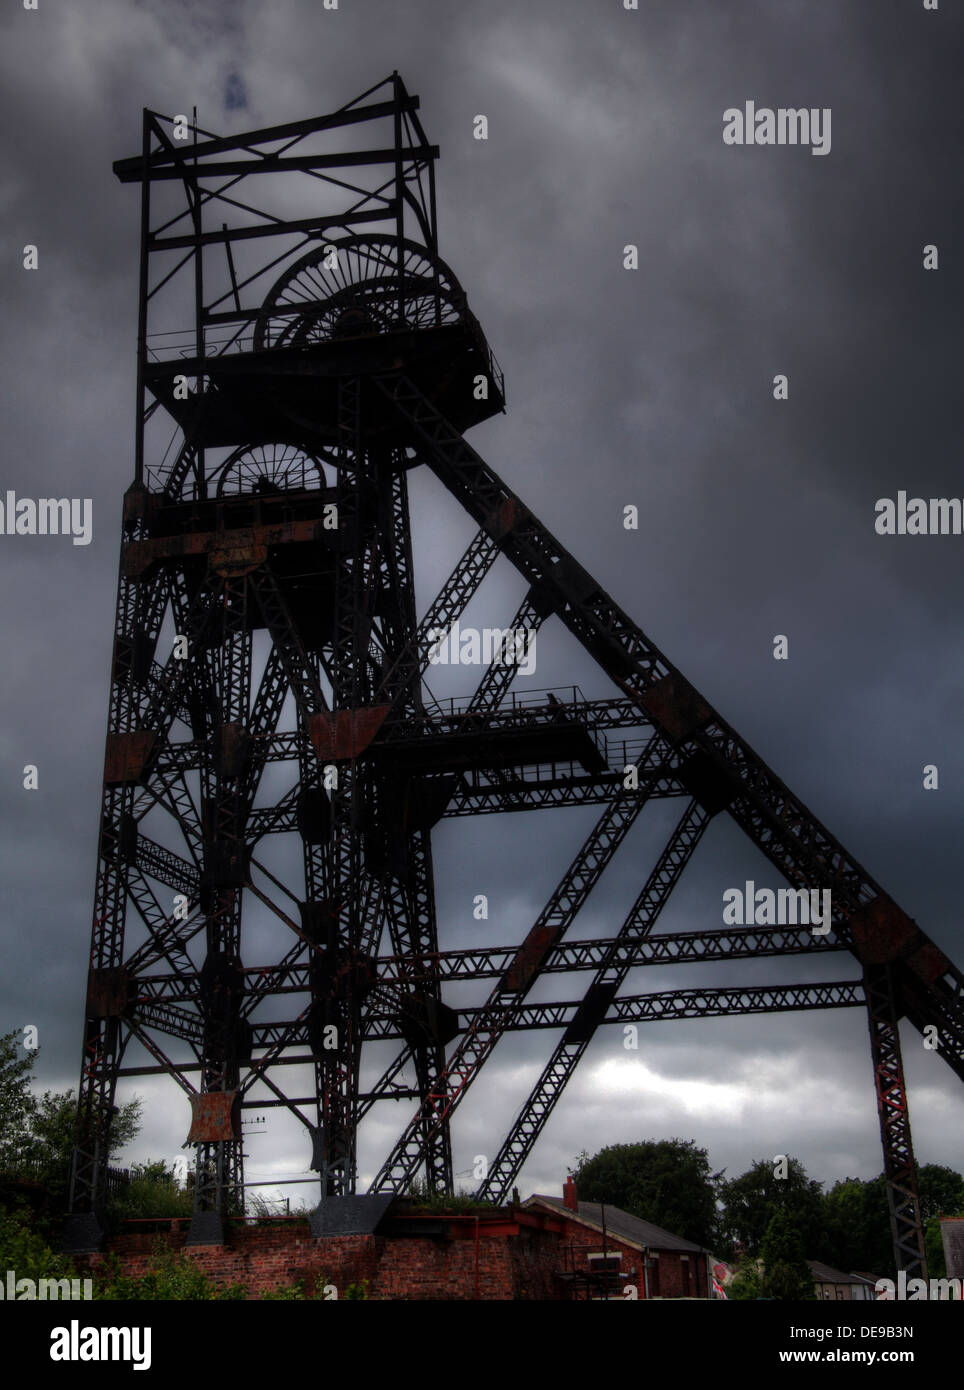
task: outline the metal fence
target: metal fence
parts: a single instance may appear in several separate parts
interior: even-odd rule
[[[0,1167],[0,1181],[13,1182],[25,1182],[48,1186],[68,1185],[70,1175],[70,1161],[58,1163],[46,1158],[24,1156]],[[105,1182],[105,1194],[113,1197],[127,1190],[133,1177],[139,1176],[136,1170],[109,1167],[106,1171]]]

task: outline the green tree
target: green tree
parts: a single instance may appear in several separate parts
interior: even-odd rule
[[[826,1221],[822,1186],[818,1181],[809,1179],[802,1164],[796,1159],[787,1157],[784,1177],[776,1175],[783,1169],[769,1159],[758,1160],[743,1175],[721,1184],[720,1195],[722,1205],[720,1228],[725,1248],[731,1251],[738,1241],[752,1255],[760,1254],[765,1233],[772,1218],[779,1212],[787,1214],[800,1234],[809,1258],[818,1258],[826,1243]]]
[[[53,1168],[69,1164],[75,1141],[77,1102],[73,1089],[60,1093],[45,1091],[41,1097],[34,1100],[34,1112],[30,1122],[30,1155]],[[136,1096],[116,1110],[111,1127],[109,1158],[116,1161],[124,1148],[139,1134],[142,1120],[142,1100]]]
[[[716,1198],[721,1175],[711,1173],[707,1152],[690,1140],[673,1139],[607,1146],[591,1157],[586,1152],[579,1156],[574,1174],[580,1200],[610,1203],[682,1237],[706,1246],[713,1245],[716,1234]]]
[[[954,1170],[940,1165],[928,1164],[918,1169],[918,1190],[922,1221],[925,1225],[925,1253],[929,1276],[935,1278],[947,1278],[946,1263],[939,1216],[964,1217],[964,1178]]]
[[[25,1149],[29,1142],[29,1126],[34,1113],[35,1101],[30,1088],[30,1076],[33,1064],[33,1053],[28,1053],[23,1058],[18,1057],[19,1029],[0,1037],[0,1170],[8,1170],[16,1167],[23,1157]]]
[[[737,1262],[732,1279],[726,1287],[727,1300],[755,1300],[763,1297],[763,1275],[759,1258],[743,1254]]]
[[[879,1277],[894,1277],[894,1257],[886,1185],[883,1175],[871,1180],[847,1178],[834,1184],[825,1197],[827,1236],[822,1255],[817,1256],[838,1269],[873,1273]]]
[[[763,1238],[761,1251],[763,1267],[762,1297],[780,1300],[814,1300],[816,1296],[813,1277],[806,1260],[803,1240],[788,1211],[779,1209],[769,1222]]]
[[[52,1251],[45,1235],[36,1230],[33,1213],[19,1205],[0,1211],[0,1271],[13,1270],[18,1278],[31,1278],[35,1280],[50,1278],[75,1277],[76,1273],[69,1259]]]
[[[70,1091],[59,1095],[47,1091],[39,1098],[33,1097],[33,1113],[30,1120],[30,1134],[27,1154],[33,1160],[48,1168],[67,1167],[74,1143],[76,1120],[76,1106]]]
[[[894,1277],[895,1269],[886,1182],[884,1175],[868,1180],[848,1178],[835,1184],[825,1196],[828,1241],[822,1256],[828,1263],[843,1270],[869,1272],[882,1277]],[[943,1278],[943,1253],[937,1217],[964,1212],[964,1178],[952,1168],[928,1163],[918,1169],[918,1187],[921,1215],[925,1228],[925,1241],[929,1272]]]
[[[18,1058],[18,1030],[0,1038],[0,1173],[38,1176],[42,1178],[47,1204],[45,1220],[53,1219],[62,1210],[67,1194],[70,1162],[75,1140],[77,1104],[73,1091],[57,1092],[45,1091],[39,1098],[31,1089],[32,1071],[37,1054],[34,1050]],[[142,1101],[136,1096],[115,1111],[111,1132],[109,1159],[116,1160],[122,1149],[137,1136],[141,1123]]]
[[[935,1164],[926,1164],[918,1168],[918,1190],[921,1218],[924,1223],[937,1216],[944,1215],[949,1216],[964,1211],[964,1176],[949,1167]]]

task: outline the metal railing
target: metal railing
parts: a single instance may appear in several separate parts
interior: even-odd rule
[[[71,1163],[70,1159],[59,1162],[44,1158],[33,1158],[25,1156],[0,1167],[0,1181],[15,1182],[27,1182],[50,1186],[62,1184],[66,1186],[69,1182]],[[113,1196],[127,1190],[133,1178],[139,1175],[136,1170],[107,1167],[104,1177],[104,1190],[106,1195]]]

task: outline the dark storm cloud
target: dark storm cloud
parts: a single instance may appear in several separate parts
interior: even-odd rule
[[[206,130],[277,123],[340,106],[397,68],[420,100],[427,134],[439,144],[440,249],[464,284],[506,373],[509,411],[474,432],[474,445],[843,842],[954,958],[963,957],[956,892],[962,796],[960,538],[875,537],[873,502],[902,488],[927,496],[962,496],[955,413],[960,275],[952,254],[960,213],[959,17],[886,1],[648,4],[628,13],[617,4],[343,0],[337,12],[309,0],[249,4],[105,2],[96,9],[44,0],[36,14],[9,7],[1,23],[4,423],[2,492],[93,498],[94,543],[82,549],[61,538],[0,537],[3,625],[0,829],[6,911],[0,1025],[40,1024],[44,1085],[75,1084],[90,910],[121,498],[131,473],[138,195],[112,178],[110,163],[138,148],[140,108],[198,113]],[[552,1191],[575,1152],[600,1142],[679,1133],[709,1147],[714,1166],[737,1171],[766,1152],[794,1152],[822,1179],[880,1167],[864,1019],[857,1012],[648,1026],[628,1053],[616,1028],[600,1033],[538,1146],[520,1185]],[[445,824],[435,833],[441,928],[446,942],[520,940],[593,817],[517,817]],[[554,1036],[533,1033],[509,1039],[459,1115],[456,1167],[493,1152]],[[718,923],[722,888],[771,871],[730,824],[715,823],[663,921],[676,930]],[[963,1103],[949,1070],[908,1032],[905,1045],[919,1158],[955,1163]],[[832,152],[723,146],[722,112],[745,102],[833,109]],[[620,922],[673,820],[659,807],[622,850],[571,935],[602,934]],[[431,479],[413,478],[420,597],[426,603],[474,530]],[[608,686],[551,622],[540,636],[539,685],[578,682],[592,695]],[[471,620],[506,623],[522,586],[508,570],[489,579]],[[258,1161],[300,1169],[301,1141],[272,1119]],[[160,1119],[169,1091],[156,1086],[141,1153],[178,1150]],[[368,1177],[401,1119],[394,1106],[361,1152]],[[637,971],[632,989],[686,987],[693,977]],[[811,978],[793,961],[736,978]],[[496,904],[488,924],[474,924],[467,906],[482,891]],[[833,956],[821,978],[853,977],[855,964]],[[922,765],[940,764],[941,791],[921,790]],[[940,272],[920,269],[924,244],[942,247]],[[789,635],[790,662],[771,660],[773,634]],[[40,247],[39,271],[19,270],[25,243]],[[39,791],[20,790],[25,763],[40,767]],[[775,373],[789,374],[790,400],[772,401]],[[622,529],[622,507],[639,506],[640,531]],[[639,270],[621,268],[625,245],[638,246]],[[488,141],[471,137],[478,113],[489,116]]]
[[[243,78],[236,72],[230,72],[225,84],[224,107],[229,111],[247,109],[247,98]]]

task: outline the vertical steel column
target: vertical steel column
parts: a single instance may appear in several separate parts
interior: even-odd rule
[[[241,952],[241,918],[246,865],[243,794],[246,773],[244,749],[250,707],[252,655],[248,616],[249,584],[247,576],[224,571],[218,647],[193,654],[197,666],[204,668],[213,691],[214,717],[207,736],[207,754],[202,774],[202,824],[204,839],[202,902],[206,918],[206,958],[198,979],[204,1023],[203,1093],[235,1094],[239,1083],[239,1051],[244,1051],[240,1010],[243,994]],[[243,1211],[243,1163],[241,1135],[237,1132],[232,1138],[202,1138],[197,1145],[194,1211],[189,1241],[211,1241],[221,1232],[223,1216]]]
[[[927,1278],[924,1244],[917,1189],[917,1178],[901,1054],[893,967],[887,964],[864,965],[864,973],[872,1054],[893,1242],[897,1269],[906,1271],[909,1277]]]
[[[411,970],[418,978],[418,999],[432,1001],[425,1015],[438,1017],[441,989],[437,956],[438,938],[430,826],[408,825],[405,831],[395,902],[402,909],[394,914],[394,951],[407,957]],[[418,629],[416,610],[408,492],[401,451],[396,451],[390,476],[382,478],[381,519],[382,533],[389,537],[388,576],[393,592],[393,622],[386,623],[386,634],[393,653],[404,649]],[[425,1178],[429,1192],[451,1192],[454,1186],[450,1130],[447,1122],[434,1130],[427,1122],[423,1133]],[[438,1036],[427,1035],[413,1050],[417,1086],[422,1103],[433,1093],[445,1068],[445,1046]],[[425,715],[417,666],[412,683],[396,702],[393,715]]]
[[[70,1210],[81,1249],[99,1243],[104,1174],[109,1154],[117,1070],[123,1048],[119,1021],[127,1003],[127,984],[122,965],[128,894],[127,864],[137,829],[133,813],[138,769],[132,762],[137,747],[142,685],[165,607],[157,592],[166,590],[163,577],[132,579],[120,569],[108,717],[108,751],[105,764],[81,1072],[79,1085],[76,1142],[70,1177]],[[125,496],[123,543],[142,535],[144,524],[143,492],[136,482]]]
[[[361,936],[362,857],[361,850],[362,814],[360,781],[354,757],[346,756],[336,760],[337,783],[330,790],[330,824],[326,860],[325,896],[328,922],[325,1024],[336,1029],[336,1048],[324,1051],[316,1065],[323,1197],[351,1194],[355,1185],[355,1101],[361,1044],[360,985],[357,968]],[[343,541],[337,560],[331,670],[333,712],[357,710],[365,701],[364,676],[369,644],[369,617],[366,604],[369,537],[364,505],[366,456],[361,413],[361,381],[349,377],[338,384],[338,420],[340,436],[337,487],[338,528]]]

